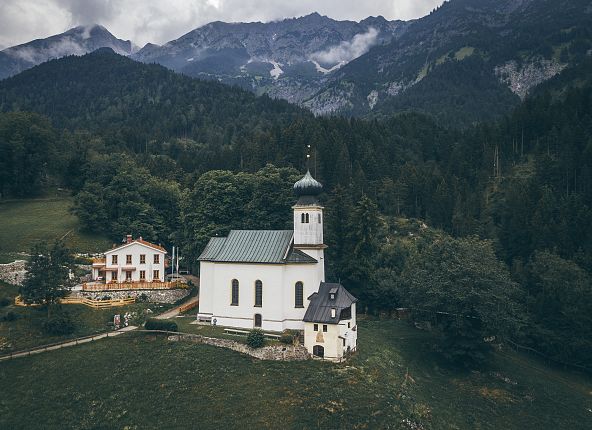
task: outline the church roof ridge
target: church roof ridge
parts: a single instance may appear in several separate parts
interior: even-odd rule
[[[227,237],[212,237],[198,259],[200,261],[220,262],[253,263],[283,264],[288,263],[317,263],[315,259],[301,252],[292,249],[293,239],[293,230],[231,230]]]

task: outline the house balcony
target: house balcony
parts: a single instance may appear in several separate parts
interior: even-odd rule
[[[94,258],[92,262],[92,267],[96,269],[104,269],[106,266],[106,262],[105,258]]]

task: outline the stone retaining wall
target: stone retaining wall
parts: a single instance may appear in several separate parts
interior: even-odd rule
[[[82,297],[95,300],[99,300],[105,297],[109,297],[112,299],[123,299],[129,297],[138,298],[144,294],[147,298],[147,302],[158,303],[163,303],[172,304],[186,297],[190,294],[191,290],[186,288],[181,289],[161,290],[131,290],[109,291],[90,292],[84,291],[73,291],[71,297]]]
[[[17,260],[13,262],[6,264],[0,264],[0,280],[11,284],[19,286],[23,283],[26,273],[25,267],[26,261],[24,260]]]
[[[181,334],[177,335],[172,335],[168,337],[168,341],[187,341],[195,343],[204,344],[230,349],[262,360],[287,361],[300,361],[309,359],[310,355],[304,346],[284,345],[275,345],[254,349],[242,343],[227,339],[212,338],[200,335],[186,334]]]

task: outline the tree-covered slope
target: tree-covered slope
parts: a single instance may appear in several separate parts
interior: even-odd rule
[[[161,66],[141,64],[116,54],[110,49],[102,49],[81,57],[72,56],[48,62],[13,77],[0,82],[0,111],[35,111],[51,118],[55,126],[71,129],[84,129],[105,136],[108,141],[139,150],[150,140],[160,140],[172,137],[188,137],[200,142],[221,146],[270,124],[285,124],[299,116],[309,116],[305,112],[282,101],[273,101],[266,97],[255,97],[252,93],[217,83],[201,81],[177,74]]]

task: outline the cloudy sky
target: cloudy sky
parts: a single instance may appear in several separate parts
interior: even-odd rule
[[[427,14],[444,0],[0,0],[0,49],[62,32],[75,26],[95,23],[104,25],[116,36],[122,39],[129,39],[141,47],[148,42],[161,44],[178,37],[195,28],[212,21],[267,21],[303,15],[316,11],[336,19],[359,20],[371,15],[381,15],[388,19],[413,19]]]

